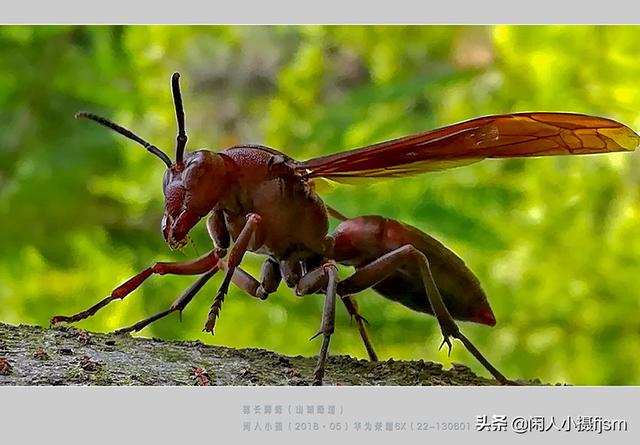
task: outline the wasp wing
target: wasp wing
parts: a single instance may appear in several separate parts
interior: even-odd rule
[[[398,177],[462,166],[488,158],[500,158],[603,153],[634,150],[640,146],[640,136],[628,127],[611,119],[572,113],[517,113],[481,117],[430,131],[297,163],[294,168],[306,178],[323,178],[343,182],[365,177]]]

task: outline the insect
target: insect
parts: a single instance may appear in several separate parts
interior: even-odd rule
[[[202,150],[185,153],[187,138],[178,73],[173,73],[171,84],[178,130],[174,162],[164,152],[127,129],[93,113],[79,112],[76,117],[93,120],[138,143],[164,162],[167,168],[162,179],[165,204],[161,230],[165,240],[172,249],[187,244],[189,231],[204,217],[213,246],[208,253],[192,261],[156,263],[119,286],[108,296],[89,308],[74,315],[53,317],[50,323],[75,322],[91,316],[112,301],[125,298],[152,275],[177,274],[199,276],[168,309],[117,331],[122,333],[138,331],[154,321],[185,308],[207,281],[219,271],[225,274],[203,328],[212,334],[231,282],[255,298],[266,299],[283,281],[300,296],[318,293],[325,295],[320,329],[314,337],[323,336],[313,379],[313,384],[322,384],[338,298],[355,319],[370,360],[378,359],[353,295],[368,288],[411,309],[435,316],[440,326],[444,343],[451,349],[451,338],[458,339],[500,383],[512,383],[494,367],[459,329],[455,320],[468,321],[494,326],[495,318],[477,278],[459,257],[438,241],[414,227],[380,216],[345,217],[324,203],[314,189],[314,180],[321,178],[336,181],[367,177],[372,178],[397,177],[467,165],[483,159],[634,151],[640,144],[640,136],[626,126],[610,119],[570,113],[526,113],[486,116],[426,132],[301,162],[293,159],[277,150],[260,145],[239,145],[217,152]],[[259,280],[240,268],[244,254],[249,251],[266,256]],[[339,280],[336,264],[353,266],[354,274]],[[330,216],[341,221],[332,235],[328,233]]]

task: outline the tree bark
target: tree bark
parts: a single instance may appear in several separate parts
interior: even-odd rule
[[[316,357],[291,357],[260,349],[238,349],[206,345],[198,341],[168,341],[122,335],[91,333],[71,327],[58,327],[51,329],[24,325],[16,326],[0,323],[0,385],[309,385],[316,362]],[[330,385],[499,385],[496,381],[475,375],[467,366],[456,364],[450,369],[444,369],[441,364],[420,360],[371,362],[346,356],[331,356],[328,361],[324,383]],[[519,381],[523,384],[541,384],[537,382]]]

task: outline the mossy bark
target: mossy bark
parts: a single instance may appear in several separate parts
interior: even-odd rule
[[[205,345],[200,342],[164,341],[159,339],[92,333],[69,327],[59,327],[52,329],[24,325],[16,326],[0,323],[0,385],[309,385],[316,362],[314,357],[291,357],[260,349],[238,349]],[[497,381],[477,376],[467,366],[455,365],[450,369],[444,369],[441,364],[422,361],[398,361],[370,362],[346,356],[330,356],[324,382],[329,385],[497,385]],[[539,384],[539,382],[519,382],[525,384]]]

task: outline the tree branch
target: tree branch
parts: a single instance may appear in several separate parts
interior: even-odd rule
[[[99,334],[68,327],[49,329],[27,325],[16,326],[0,323],[0,385],[310,385],[316,359],[312,357],[291,357],[260,349],[238,349],[206,345],[198,341],[165,341],[153,338],[132,337],[128,335]],[[346,356],[330,356],[324,381],[326,385],[497,385],[497,381],[477,376],[466,366],[456,364],[446,371],[440,364],[422,361],[398,361],[370,362]],[[519,382],[525,384],[541,384],[538,382]]]

